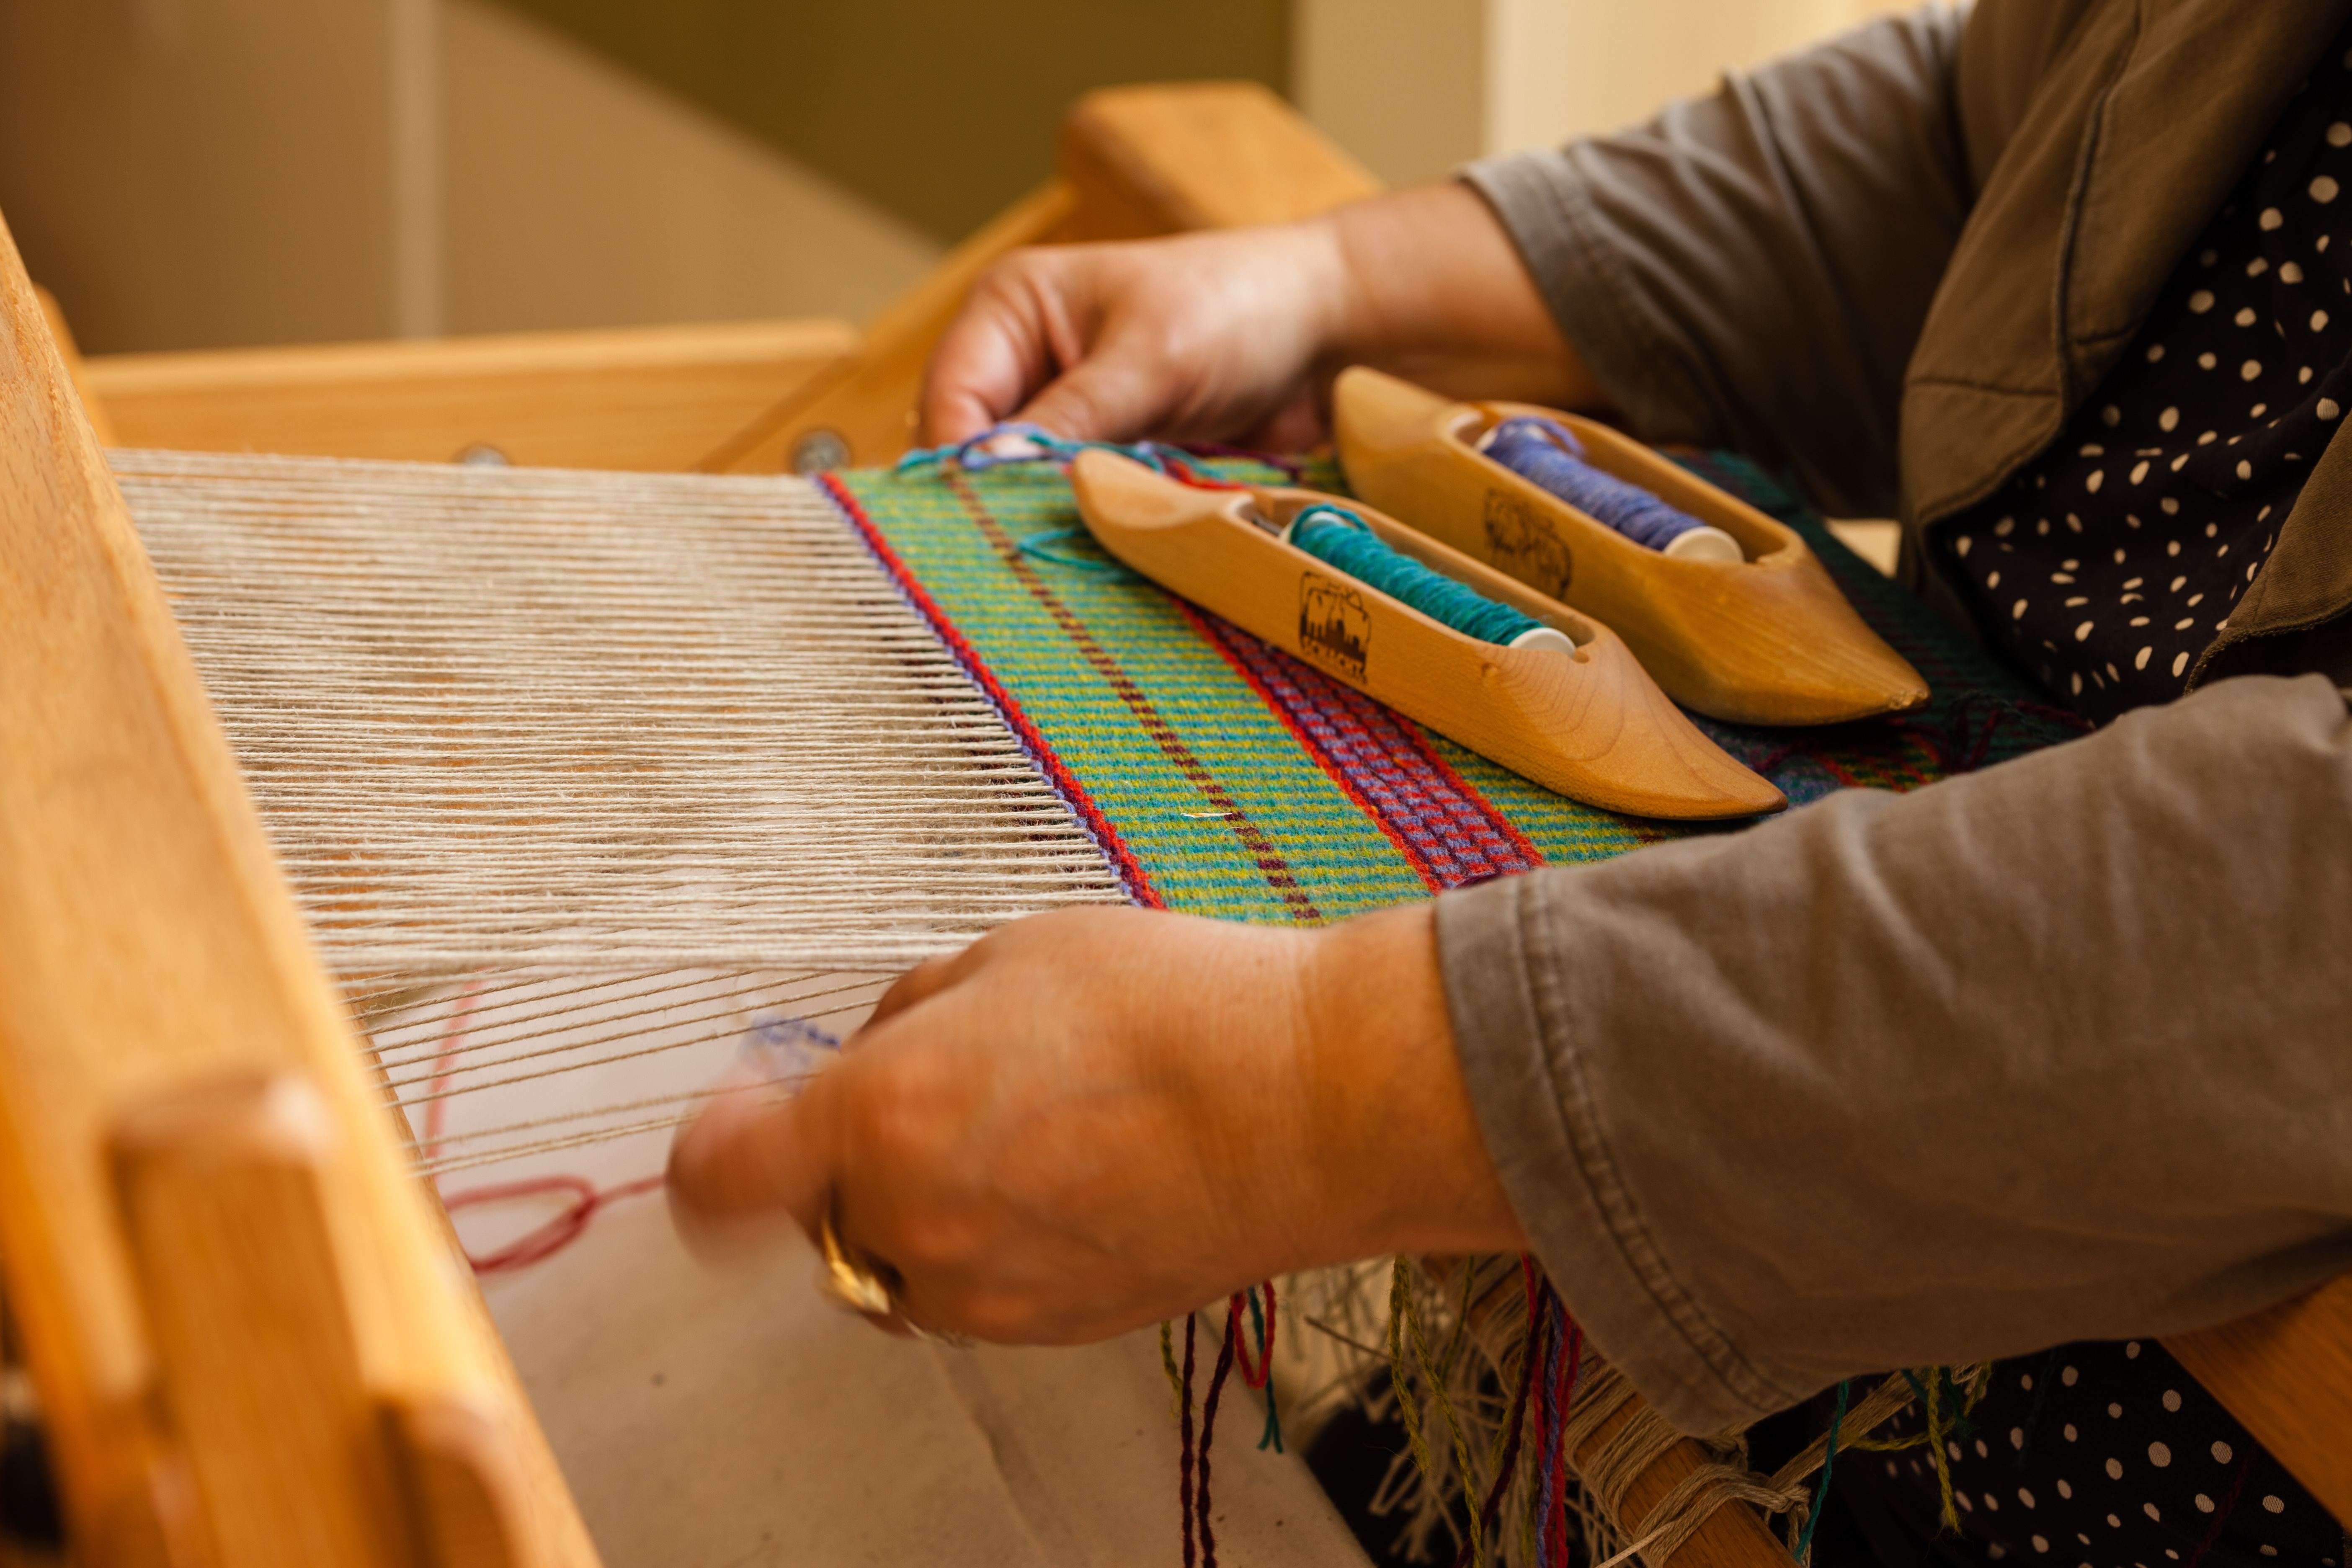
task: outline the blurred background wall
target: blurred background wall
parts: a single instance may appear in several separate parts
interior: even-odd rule
[[[36,277],[59,294],[86,350],[110,352],[822,313],[866,316],[915,279],[956,239],[1046,175],[1059,112],[1086,88],[1123,81],[1246,77],[1278,89],[1391,183],[1437,177],[1460,160],[1633,121],[1662,101],[1893,6],[1888,0],[1003,0],[988,7],[936,0],[0,0],[0,205]]]

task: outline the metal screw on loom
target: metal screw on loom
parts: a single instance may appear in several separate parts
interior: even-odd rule
[[[830,428],[818,427],[806,432],[795,439],[792,447],[790,466],[793,473],[807,475],[828,471],[848,466],[852,455],[848,445],[842,436]]]

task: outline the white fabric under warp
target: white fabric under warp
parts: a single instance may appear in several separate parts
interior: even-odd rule
[[[688,968],[895,971],[1024,913],[1122,897],[1108,863],[981,695],[815,487],[799,479],[637,475],[125,451],[110,454],[140,531],[328,963],[344,976],[451,974],[493,968],[646,973]]]

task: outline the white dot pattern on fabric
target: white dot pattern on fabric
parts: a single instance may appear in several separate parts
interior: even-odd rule
[[[2249,591],[2276,542],[2277,527],[2256,521],[2258,511],[2284,521],[2352,395],[2352,314],[2329,303],[2352,293],[2352,247],[2331,251],[2327,240],[2352,164],[2352,91],[2337,81],[2309,83],[2283,118],[2267,157],[2259,157],[2158,299],[2139,332],[2139,353],[2126,353],[2053,443],[1989,500],[1933,531],[1949,570],[1988,626],[1990,640],[2063,701],[2096,722],[2179,695],[2195,660],[2220,633],[2231,606]],[[2160,591],[2123,586],[2155,562],[2178,559],[2189,569],[2180,585]],[[2086,547],[2094,563],[2053,578],[2056,555]],[[2181,553],[2200,531],[2216,547],[2198,557]],[[2071,513],[2051,506],[2058,496],[2078,498]]]
[[[1969,1418],[1979,1435],[1947,1443],[1954,1502],[1969,1515],[1963,1535],[1979,1562],[2006,1557],[2045,1562],[2060,1540],[2079,1542],[2095,1567],[2243,1568],[2273,1561],[2305,1568],[2337,1568],[2339,1529],[2266,1455],[2252,1447],[2222,1408],[2154,1342],[2068,1345],[2063,1352],[1997,1365]],[[1923,1544],[1935,1532],[1937,1474],[1913,1451],[1907,1464],[1856,1468],[1853,1486],[1879,1492],[1914,1521]],[[1878,1436],[1897,1440],[1920,1433],[1922,1414],[1916,1405],[1889,1422]],[[2059,1431],[2105,1440],[2088,1452],[2052,1440]]]
[[[2352,402],[2351,247],[2333,247],[2332,224],[2352,218],[2342,187],[2352,179],[2352,25],[2330,51],[2343,68],[2322,68],[2287,107],[2273,137],[2160,292],[2136,339],[2050,445],[1980,505],[1935,526],[1928,542],[1995,645],[2078,711],[2102,722],[2137,706],[2170,700],[2261,575],[2308,477]],[[2001,1363],[1948,1452],[1950,1487],[1977,1560],[2051,1561],[2053,1541],[2079,1543],[2081,1568],[2352,1568],[2342,1530],[2158,1342],[2071,1344],[2035,1360]],[[1874,1490],[1918,1544],[1900,1561],[1965,1562],[1968,1546],[1934,1544],[1941,1505],[1937,1466],[1917,1449],[1903,1466],[1854,1468],[1857,1489]],[[1887,1425],[1889,1437],[1919,1436],[1924,1415],[1916,1406]]]

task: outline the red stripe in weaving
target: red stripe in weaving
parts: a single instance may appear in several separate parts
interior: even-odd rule
[[[1112,867],[1131,903],[1147,908],[1166,908],[1165,902],[1115,828],[955,625],[924,588],[866,515],[860,502],[836,477],[829,473],[817,476],[817,483],[839,507],[906,600],[925,620],[967,676],[998,711],[1022,746],[1088,833]]]

